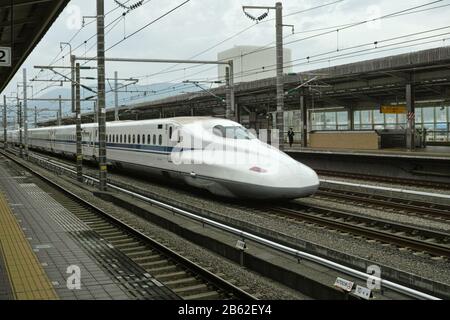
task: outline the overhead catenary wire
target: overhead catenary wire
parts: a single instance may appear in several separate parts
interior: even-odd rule
[[[424,7],[432,5],[444,1],[442,0],[437,0],[439,1],[434,1],[415,6],[397,11],[384,15],[372,19],[368,19],[353,23],[340,25],[347,29],[363,25],[370,22],[385,19],[397,17],[414,14],[420,13],[425,11]],[[285,44],[287,45],[293,43],[304,41],[312,39],[328,34],[334,33],[335,31],[324,33],[318,34],[308,37],[292,41]],[[274,48],[266,45],[262,47],[248,52],[241,56],[245,56],[262,51]],[[209,67],[200,71],[186,76],[188,78],[211,70],[216,67]],[[426,8],[430,10],[441,8],[443,6],[437,6],[439,7]],[[229,59],[237,58],[242,55],[230,57]],[[179,79],[170,80],[170,82],[180,80]],[[343,30],[343,28],[340,29]]]

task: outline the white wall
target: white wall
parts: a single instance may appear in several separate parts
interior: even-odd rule
[[[218,60],[222,61],[233,60],[235,77],[235,83],[253,81],[277,76],[276,75],[276,52],[275,48],[261,50],[262,47],[254,46],[237,46],[233,48],[219,53],[218,56]],[[290,49],[284,49],[284,64],[289,63],[292,59],[292,54]],[[225,81],[225,65],[219,65],[218,72],[219,80]],[[284,68],[284,73],[292,73],[292,67]]]

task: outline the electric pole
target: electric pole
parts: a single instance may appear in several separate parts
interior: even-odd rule
[[[25,154],[25,159],[29,160],[28,159],[28,127],[27,106],[27,75],[26,68],[24,68],[23,71],[23,118],[24,134]]]
[[[279,132],[279,146],[280,150],[284,150],[284,89],[283,66],[283,27],[282,6],[282,2],[277,2],[275,7],[276,9],[276,56],[277,74],[276,81],[277,103],[277,115],[276,119],[277,129]]]
[[[281,2],[276,2],[275,7],[259,6],[243,6],[243,8],[245,15],[254,21],[261,21],[267,17],[269,10],[275,10],[276,14],[276,63],[276,102],[277,106],[276,119],[276,125],[279,137],[279,147],[282,151],[284,147],[284,77],[283,66],[284,62],[283,51],[283,27],[285,26],[294,27],[291,25],[283,25],[283,8]],[[255,17],[244,11],[247,9],[263,9],[268,11],[257,17]]]
[[[98,130],[99,152],[99,187],[100,191],[106,191],[107,183],[106,135],[106,120],[105,97],[105,46],[104,23],[104,0],[97,0],[97,58],[98,102]]]
[[[83,158],[82,153],[82,146],[81,123],[81,114],[80,109],[81,111],[80,100],[80,66],[77,62],[75,69],[75,76],[76,80],[75,91],[75,102],[76,124],[76,167],[77,179],[79,182],[83,182],[82,163]]]
[[[3,120],[4,138],[4,150],[8,149],[7,148],[7,110],[6,95],[4,95],[4,99],[3,116]]]
[[[118,73],[116,70],[114,74],[115,82],[115,108],[114,119],[115,121],[119,121],[119,112],[118,107],[119,109],[118,92]]]
[[[226,80],[226,118],[229,119],[233,119],[235,111],[235,99],[234,95],[233,70],[233,61],[232,60],[228,61],[229,65],[225,68],[226,74],[225,76]]]
[[[18,99],[18,117],[19,135],[19,152],[20,158],[23,158],[23,146],[22,127],[22,104]]]
[[[62,104],[61,95],[59,95],[59,105],[58,116],[57,120],[58,126],[61,126],[62,124]]]

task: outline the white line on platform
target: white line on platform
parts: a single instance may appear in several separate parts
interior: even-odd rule
[[[319,181],[326,183],[342,185],[365,188],[381,190],[385,191],[398,192],[402,193],[419,195],[433,197],[448,199],[450,200],[450,195],[443,194],[418,191],[405,189],[386,187],[362,184],[352,183],[340,181],[322,179]]]

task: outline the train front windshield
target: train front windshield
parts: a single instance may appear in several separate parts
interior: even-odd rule
[[[224,126],[218,125],[213,128],[213,131],[214,135],[225,138],[230,139],[243,140],[247,140],[256,139],[256,137],[245,128],[241,126]]]

